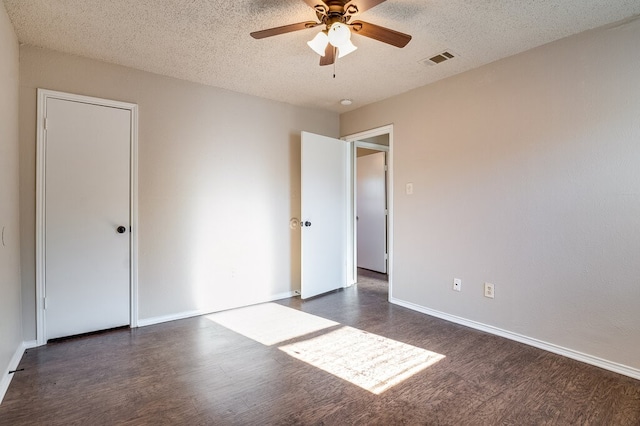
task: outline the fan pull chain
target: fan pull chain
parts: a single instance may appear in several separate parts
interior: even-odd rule
[[[334,59],[333,66],[333,77],[335,80],[336,74],[336,67],[337,57],[335,61]]]

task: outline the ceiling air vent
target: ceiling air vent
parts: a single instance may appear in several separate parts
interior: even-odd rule
[[[424,59],[420,61],[419,62],[430,66],[439,64],[448,60],[452,59],[456,57],[451,51],[447,50],[447,51],[442,52],[433,56],[429,58]]]

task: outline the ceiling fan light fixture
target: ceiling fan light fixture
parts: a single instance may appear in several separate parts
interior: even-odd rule
[[[351,32],[349,26],[339,22],[336,22],[331,25],[328,31],[328,41],[335,47],[339,48],[343,45],[350,42]]]
[[[308,46],[318,54],[324,57],[327,44],[329,43],[328,37],[325,31],[321,31],[310,41],[307,42]]]
[[[347,42],[342,45],[338,47],[338,58],[341,58],[355,51],[357,48],[349,39]]]
[[[352,31],[362,36],[400,48],[405,47],[411,40],[411,36],[385,27],[358,20],[352,21],[353,17],[386,1],[387,0],[301,0],[314,10],[316,16],[316,20],[283,25],[264,30],[251,32],[250,36],[256,39],[260,39],[317,27],[321,27],[321,32],[315,34],[314,38],[306,43],[312,50],[321,56],[319,66],[335,65],[335,61],[357,50],[351,41],[351,35]]]

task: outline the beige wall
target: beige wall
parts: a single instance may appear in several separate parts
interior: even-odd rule
[[[634,368],[640,369],[640,187],[640,20],[574,36],[342,115],[341,132],[342,136],[394,123],[393,169],[394,173],[394,254],[393,297],[422,307],[471,320]],[[483,282],[495,283],[495,300],[483,298]],[[462,278],[462,292],[451,291],[453,277]],[[414,195],[405,195],[404,186],[413,181]]]
[[[262,301],[299,289],[299,231],[290,231],[289,218],[299,216],[300,132],[304,130],[336,137],[339,130],[338,114],[298,107],[42,49],[24,46],[20,50],[20,119],[21,193],[24,317],[26,339],[35,339],[34,226],[36,87],[136,103],[139,107],[139,305],[142,320],[187,313],[208,312]]]
[[[21,318],[19,217],[18,146],[18,84],[19,80],[18,63],[18,41],[5,10],[4,5],[0,2],[0,177],[0,234],[4,233],[4,241],[0,240],[0,375],[0,401],[3,395],[3,385],[7,377],[6,371],[14,354],[21,346],[23,340]]]

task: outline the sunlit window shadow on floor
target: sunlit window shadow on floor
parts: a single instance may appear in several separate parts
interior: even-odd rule
[[[339,323],[274,303],[265,303],[231,310],[208,315],[207,318],[235,332],[265,345],[270,346],[324,329],[339,325]]]
[[[280,349],[292,356],[354,384],[375,394],[379,394],[419,372],[442,359],[444,355],[439,354],[350,327],[346,326],[319,336],[280,347]]]
[[[339,323],[273,303],[267,303],[209,315],[207,318],[231,330],[265,345],[270,346],[294,339],[299,339],[278,348],[289,355],[375,394],[379,394],[446,357],[440,354],[347,326],[336,328],[310,338],[304,338],[305,335],[339,325]]]

